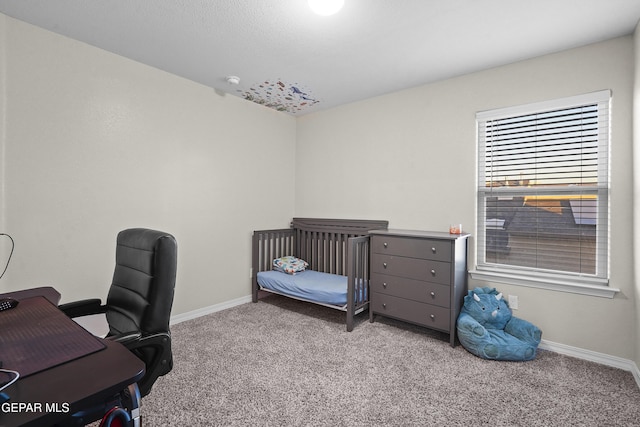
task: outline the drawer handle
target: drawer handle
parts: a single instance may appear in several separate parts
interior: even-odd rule
[[[383,288],[387,289],[385,288],[387,288],[387,283],[385,282],[383,282]]]
[[[386,242],[383,243],[384,248],[387,248],[388,247],[388,243]]]
[[[382,305],[383,309],[386,309],[386,303],[383,303]]]
[[[385,263],[387,262],[383,263],[383,266],[386,270],[387,266],[387,263]]]
[[[436,249],[437,248],[433,247],[431,249],[433,254],[434,253],[435,254],[436,253]]]
[[[433,269],[432,268],[431,273],[434,277],[436,275],[436,271]]]
[[[430,294],[432,298],[435,298],[435,292],[431,292]]]
[[[432,320],[435,320],[435,315],[433,314],[431,314],[430,317]]]

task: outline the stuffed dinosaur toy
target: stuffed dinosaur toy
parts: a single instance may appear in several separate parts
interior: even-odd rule
[[[481,358],[494,360],[523,361],[534,359],[540,342],[542,333],[540,329],[526,320],[514,317],[506,301],[502,298],[502,294],[497,292],[495,288],[483,287],[485,288],[476,288],[464,297],[464,304],[457,321],[457,333],[462,346],[471,353]]]

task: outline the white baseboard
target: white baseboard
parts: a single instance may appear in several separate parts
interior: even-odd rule
[[[575,347],[570,346],[545,340],[542,340],[539,346],[540,349],[551,351],[561,354],[621,369],[632,373],[638,386],[640,387],[640,371],[637,365],[634,361]],[[172,325],[230,308],[253,301],[250,295],[232,300],[177,315],[171,317],[170,324]]]
[[[539,349],[551,351],[561,354],[609,366],[631,372],[639,388],[640,388],[640,371],[637,365],[634,361],[602,353],[570,346],[545,340],[542,340],[539,346]]]
[[[210,306],[173,316],[171,316],[170,325],[176,324],[203,316],[209,314],[220,311],[240,305],[253,301],[251,295],[247,295],[249,296],[242,297],[232,300]]]

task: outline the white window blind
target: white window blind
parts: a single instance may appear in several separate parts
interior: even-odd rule
[[[608,277],[609,136],[610,94],[609,90],[552,101],[478,113],[478,211],[477,268],[531,276],[542,274],[573,280],[579,283],[593,279],[599,284],[606,284]]]

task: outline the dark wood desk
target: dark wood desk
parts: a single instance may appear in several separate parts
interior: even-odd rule
[[[145,370],[144,363],[119,343],[107,340],[101,340],[104,348],[89,354],[19,379],[3,392],[10,396],[10,401],[0,405],[0,427],[25,426],[51,426],[70,418],[72,414],[103,403],[108,399],[131,386],[131,391],[137,393],[137,381],[143,377]],[[20,293],[12,292],[1,296],[10,296],[19,300],[34,297],[34,292]],[[47,291],[46,299],[58,301],[53,293]],[[69,320],[64,313],[60,312],[60,323]],[[0,312],[0,337],[2,334],[2,312]],[[139,412],[137,406],[134,411]]]
[[[57,290],[52,287],[40,287],[36,288],[3,293],[0,297],[10,297],[19,300],[28,298],[36,296],[41,296],[45,298],[55,305],[58,305],[61,298],[60,294]]]

